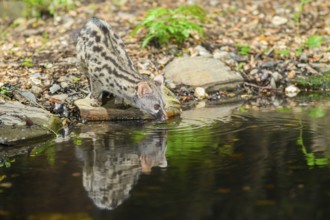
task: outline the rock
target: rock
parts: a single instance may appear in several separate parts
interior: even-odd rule
[[[202,46],[200,45],[199,45],[194,48],[198,53],[200,56],[205,57],[212,57],[212,56],[209,51]]]
[[[276,16],[275,15],[272,19],[272,24],[276,26],[279,26],[284,24],[288,22],[288,19],[284,17]]]
[[[90,104],[92,99],[86,98],[75,101],[75,105],[79,108],[81,120],[94,121],[121,120],[148,120],[153,119],[153,117],[144,113],[138,109],[133,107],[128,107],[124,109],[119,107],[115,104],[113,100],[108,101],[105,105],[98,107],[92,107]],[[167,116],[170,118],[181,114],[181,109],[180,103],[175,96],[170,90],[163,86],[163,93],[165,97],[166,109]]]
[[[231,71],[229,67],[222,62],[216,59],[211,58],[199,57],[180,57],[182,58],[177,58],[167,65],[164,70],[165,78],[170,80],[177,85],[185,85],[195,87],[201,87],[205,88],[206,92],[211,92],[219,90],[223,90],[234,89],[244,81],[241,75],[237,73]]]
[[[194,94],[196,98],[197,97],[198,99],[202,99],[207,97],[207,93],[206,93],[204,88],[200,87],[196,87],[198,88],[195,88]]]
[[[229,60],[230,55],[227,51],[215,50],[213,53],[213,58],[215,59],[219,59],[223,61],[227,60],[228,58]]]
[[[283,77],[279,72],[275,71],[276,72],[272,72],[271,75],[275,82],[278,82],[283,79]]]
[[[286,87],[285,90],[285,95],[289,97],[295,97],[300,91],[300,89],[293,85],[290,85]]]
[[[66,88],[70,85],[66,82],[61,82],[60,85],[64,90]]]
[[[32,85],[31,89],[30,90],[37,98],[42,92],[43,91],[42,88],[41,88],[38,86]]]
[[[50,102],[56,103],[60,103],[63,104],[68,97],[68,95],[66,94],[61,94],[57,95],[54,95],[49,98]]]
[[[60,90],[62,88],[57,84],[53,84],[49,89],[50,93],[53,94]]]
[[[29,91],[18,91],[19,95],[22,95],[20,96],[24,97],[25,100],[29,101],[32,105],[36,106],[38,105],[35,95]]]
[[[24,141],[24,143],[29,140],[34,140],[49,136],[55,134],[51,131],[57,131],[61,126],[61,120],[47,111],[39,108],[34,107],[26,106],[18,102],[7,101],[6,103],[0,104],[0,144],[9,145],[14,143],[18,143]]]
[[[299,59],[300,62],[304,62],[304,63],[308,62],[308,57],[306,53],[302,53]]]

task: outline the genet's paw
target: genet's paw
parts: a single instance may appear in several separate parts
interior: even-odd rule
[[[97,99],[90,99],[91,101],[90,100],[90,105],[93,107],[100,107],[102,105],[101,101],[100,101]]]

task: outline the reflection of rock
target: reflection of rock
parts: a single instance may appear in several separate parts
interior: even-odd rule
[[[182,120],[181,125],[198,126],[199,126],[211,123],[215,121],[223,121],[225,122],[229,120],[231,115],[234,110],[241,106],[241,102],[235,103],[227,103],[222,105],[212,106],[207,106],[203,108],[197,108],[186,111],[183,111],[181,116]]]
[[[123,201],[129,197],[129,193],[137,181],[141,172],[149,173],[152,167],[158,166],[161,167],[167,167],[167,162],[165,157],[166,145],[166,131],[162,131],[150,134],[138,143],[134,143],[125,136],[118,137],[110,136],[107,132],[102,138],[100,130],[97,130],[97,137],[92,137],[94,132],[88,132],[88,136],[94,139],[92,149],[79,149],[77,153],[80,158],[84,161],[83,176],[83,184],[89,196],[99,208],[106,209],[113,209],[120,205]],[[105,132],[110,129],[103,126]]]

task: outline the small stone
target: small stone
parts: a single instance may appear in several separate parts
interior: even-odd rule
[[[195,97],[196,97],[200,99],[202,99],[206,97],[207,97],[207,93],[206,93],[204,88],[200,87],[198,87],[196,88],[195,89],[194,93]]]
[[[36,85],[41,85],[42,81],[41,83],[41,79],[42,77],[40,73],[35,73],[33,74],[29,76],[31,77],[29,77],[33,84]]]
[[[276,16],[275,15],[272,19],[272,24],[276,26],[279,26],[284,24],[288,22],[288,19],[284,17]]]
[[[272,72],[271,75],[275,82],[278,82],[283,79],[282,75],[278,72],[276,71],[274,72]]]
[[[276,89],[277,88],[276,85],[274,78],[271,78],[270,80],[270,84],[272,89]]]
[[[53,84],[49,89],[50,93],[53,94],[60,90],[62,88],[57,84]]]
[[[198,54],[203,57],[212,57],[212,56],[209,51],[204,48],[203,46],[199,45],[194,48],[194,49],[199,52],[198,53]]]
[[[269,62],[262,63],[261,66],[263,68],[271,68],[275,67],[276,63],[273,61],[267,61]]]
[[[289,97],[295,97],[300,91],[301,90],[297,87],[293,85],[290,85],[286,87],[285,90],[285,95]]]
[[[30,90],[37,98],[42,92],[43,91],[42,88],[41,88],[37,86],[33,85]]]
[[[176,84],[172,82],[168,83],[167,86],[171,89],[175,89],[176,88]]]
[[[67,88],[68,87],[68,83],[66,82],[61,82],[61,84],[60,84],[63,89]]]
[[[250,71],[250,75],[254,75],[258,73],[260,71],[257,69],[253,69]]]
[[[66,94],[61,94],[57,95],[54,95],[50,97],[49,101],[55,103],[64,103],[65,101],[68,97],[68,95]]]
[[[302,53],[299,59],[300,62],[308,62],[308,57],[306,53]]]
[[[292,70],[288,73],[287,77],[290,79],[293,79],[295,77],[296,73],[296,71]]]
[[[216,59],[224,60],[228,59],[230,55],[229,54],[228,52],[219,50],[215,50],[213,54],[213,58]]]

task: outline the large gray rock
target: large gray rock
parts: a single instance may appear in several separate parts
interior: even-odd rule
[[[243,79],[241,75],[230,70],[231,69],[219,60],[211,58],[201,57],[182,57],[176,59],[167,65],[164,70],[165,78],[169,80],[178,85],[182,84],[194,87],[201,87],[205,88],[207,92],[211,92],[219,90],[224,90],[235,89],[239,84],[243,82]]]
[[[26,106],[18,102],[10,102],[9,101],[0,103],[0,144],[4,144],[6,145],[16,143],[14,142],[26,141],[43,137],[50,135],[57,131],[61,125],[61,120],[47,111],[39,108],[34,107]]]

